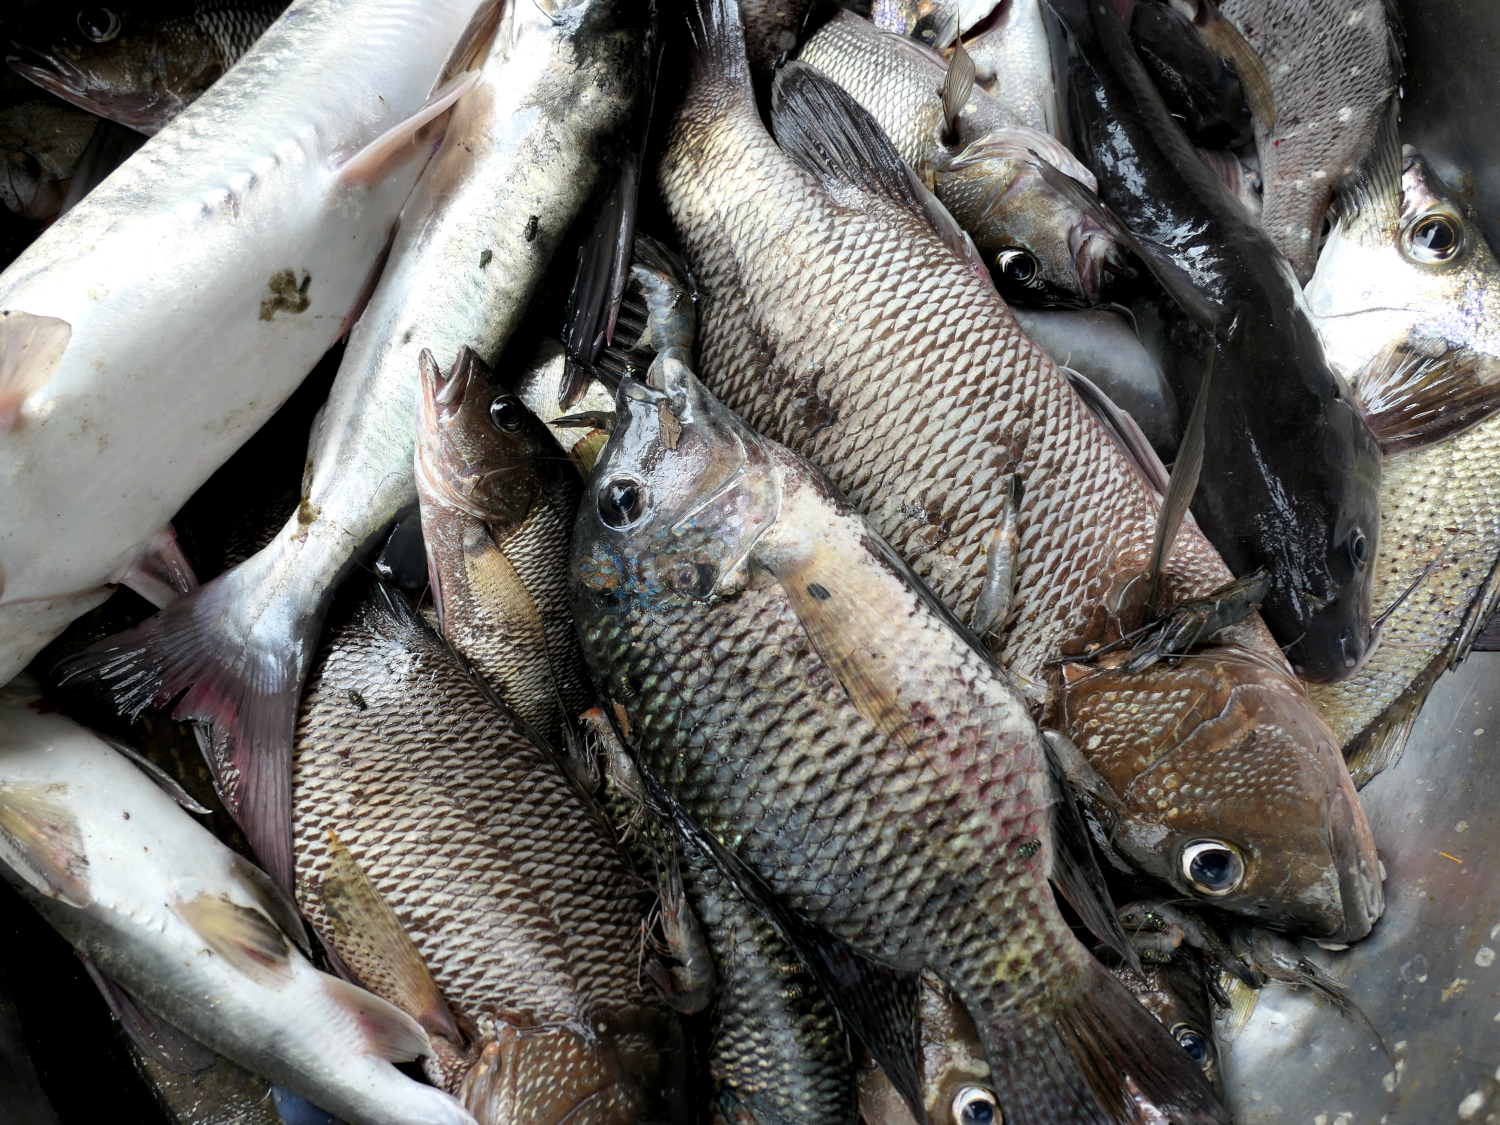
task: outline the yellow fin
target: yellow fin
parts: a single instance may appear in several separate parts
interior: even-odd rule
[[[0,785],[0,857],[29,885],[39,893],[78,908],[85,908],[93,902],[88,883],[88,866],[78,825],[69,809],[51,795],[53,790],[66,790],[63,783],[51,785]]]
[[[436,91],[423,106],[410,116],[389,129],[344,161],[339,169],[339,178],[345,186],[376,184],[425,149],[431,139],[427,127],[456,103],[479,79],[479,71],[471,71],[453,78]]]
[[[14,431],[20,426],[22,409],[27,398],[47,383],[57,368],[71,338],[71,326],[65,321],[54,317],[40,316],[17,310],[0,310],[0,434]]]
[[[261,983],[276,984],[285,978],[290,965],[290,943],[280,928],[259,910],[236,903],[223,894],[201,893],[193,898],[172,903],[171,909],[217,954],[223,957],[241,973]]]
[[[1275,131],[1277,112],[1271,84],[1264,62],[1235,25],[1221,15],[1210,1],[1202,4],[1196,21],[1205,44],[1221,57],[1233,63],[1252,114],[1269,133]]]

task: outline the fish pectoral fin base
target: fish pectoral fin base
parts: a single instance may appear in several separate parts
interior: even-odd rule
[[[1040,1013],[1009,1012],[981,1028],[1005,1122],[1023,1121],[1033,1125],[1136,1125],[1146,1117],[1143,1102],[1155,1107],[1165,1119],[1181,1125],[1230,1125],[1231,1119],[1216,1097],[1201,1070],[1165,1029],[1112,975],[1090,957],[1073,980],[1070,994],[1052,1000]]]
[[[167,523],[146,545],[141,555],[119,581],[160,609],[197,589],[199,584],[192,567],[177,541],[173,527]]]
[[[371,186],[378,183],[424,151],[429,151],[434,139],[428,127],[455,104],[478,81],[479,71],[471,71],[452,78],[436,91],[420,109],[386,131],[342,162],[339,167],[339,180],[346,186]]]
[[[1366,420],[1385,457],[1422,448],[1464,432],[1491,416],[1500,406],[1500,372],[1486,369],[1491,365],[1468,348],[1455,348],[1435,357],[1413,353],[1397,342],[1377,353],[1355,379],[1355,390]]]
[[[330,998],[356,1022],[363,1037],[366,1048],[371,1054],[391,1062],[407,1062],[433,1054],[433,1048],[426,1032],[413,1018],[389,1002],[362,988],[336,977],[324,974],[321,980]]]
[[[49,381],[60,363],[71,337],[71,324],[58,318],[36,315],[18,310],[0,310],[0,435],[19,428],[22,408],[27,398]]]
[[[38,893],[80,909],[88,907],[93,901],[88,882],[88,863],[79,826],[71,811],[51,791],[51,786],[24,784],[0,784],[0,859]]]
[[[236,903],[225,894],[211,895],[206,892],[171,904],[172,911],[198,935],[210,950],[222,957],[238,971],[255,981],[271,984],[284,980],[290,967],[291,945],[281,928],[258,909]]]
[[[159,1063],[170,1072],[187,1075],[199,1073],[212,1065],[217,1057],[216,1053],[188,1035],[144,1005],[114,980],[100,971],[90,959],[80,954],[84,967],[123,1029],[141,1052]]]

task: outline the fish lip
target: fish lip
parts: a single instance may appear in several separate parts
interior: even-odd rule
[[[1322,937],[1327,941],[1354,942],[1368,935],[1384,911],[1384,899],[1379,870],[1379,860],[1368,823],[1360,811],[1352,781],[1345,770],[1330,797],[1329,832],[1331,851],[1338,873],[1342,911],[1341,924]]]
[[[1125,264],[1121,258],[1119,246],[1112,236],[1091,218],[1086,217],[1071,229],[1069,239],[1074,258],[1074,264],[1085,299],[1090,306],[1100,304],[1106,262],[1122,269]]]
[[[6,61],[12,70],[32,83],[81,109],[151,136],[164,125],[162,103],[170,107],[177,98],[162,98],[156,94],[157,84],[153,84],[153,92],[146,95],[113,93],[110,89],[91,84],[88,74],[76,64],[57,53],[12,39],[11,47],[22,54],[7,54]]]
[[[6,63],[18,74],[37,85],[67,99],[84,96],[87,86],[83,71],[77,65],[53,52],[18,40],[11,40],[11,46],[16,53],[7,54]]]

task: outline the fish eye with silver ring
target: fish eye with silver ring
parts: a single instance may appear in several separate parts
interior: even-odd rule
[[[1003,1116],[994,1093],[987,1088],[976,1086],[966,1086],[959,1090],[952,1102],[952,1116],[957,1125],[1003,1125]]]
[[[1036,258],[1025,249],[1009,248],[998,252],[995,259],[995,268],[999,274],[1007,280],[1021,284],[1029,284],[1037,278],[1039,272]]]
[[[607,526],[617,529],[624,529],[638,522],[646,512],[646,485],[629,476],[617,476],[600,485],[597,494],[597,508],[601,521]]]
[[[1400,235],[1399,244],[1402,252],[1409,260],[1422,265],[1440,265],[1450,263],[1458,257],[1465,244],[1463,219],[1444,207],[1429,210],[1414,217],[1406,223]]]
[[[492,423],[500,430],[507,433],[515,433],[520,431],[524,423],[524,415],[520,404],[512,396],[501,396],[491,404],[489,412]]]
[[[1233,893],[1243,884],[1246,872],[1245,862],[1239,849],[1226,841],[1210,839],[1189,843],[1180,854],[1180,870],[1185,880],[1194,891],[1212,897],[1220,897]]]
[[[121,20],[118,14],[111,9],[102,7],[86,7],[78,11],[75,21],[80,32],[94,43],[101,44],[112,41],[119,35],[121,28]]]
[[[1189,1056],[1206,1072],[1213,1066],[1213,1049],[1208,1036],[1190,1024],[1180,1021],[1170,1029],[1172,1035]]]

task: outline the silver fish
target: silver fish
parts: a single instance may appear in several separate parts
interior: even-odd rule
[[[1065,115],[1062,110],[1042,0],[1002,0],[963,43],[974,64],[977,84],[1004,105],[1022,124],[1064,140]]]

